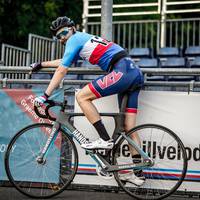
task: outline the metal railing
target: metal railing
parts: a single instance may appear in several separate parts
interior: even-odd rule
[[[182,47],[182,48],[190,46],[200,46],[200,18],[196,19],[196,18],[192,19],[179,19],[173,20],[175,19],[170,19],[166,20],[166,40],[165,45],[171,47]]]
[[[51,60],[54,59],[55,55],[54,57],[55,49],[54,40],[49,38],[40,36],[33,34],[29,34],[28,43],[28,48],[30,52],[31,50],[31,62],[39,62],[47,60]]]
[[[26,66],[30,64],[30,54],[31,52],[29,50],[25,49],[10,45],[6,44],[3,43],[2,46],[1,58],[4,64],[4,65],[11,66]],[[13,59],[14,58],[16,59]]]
[[[55,50],[54,59],[61,59],[63,57],[64,51],[64,45],[61,44],[58,40],[54,40]]]
[[[184,68],[180,69],[170,68],[166,69],[158,68],[153,68],[149,69],[141,69],[145,77],[149,75],[152,76],[200,76],[200,69]],[[153,81],[145,80],[145,86],[147,87],[151,86],[170,87],[185,87],[188,92],[193,91],[194,91],[195,87],[199,89],[200,87],[200,81],[193,81],[195,80],[187,81]],[[0,87],[5,87],[9,84],[49,84],[50,80],[34,79],[16,79],[2,78],[0,75]],[[79,68],[69,68],[69,74],[76,74],[95,75],[99,75],[107,73],[98,68],[92,68],[88,69],[83,67]],[[0,74],[3,73],[16,73],[16,71],[19,73],[29,73],[31,69],[30,67],[24,67],[0,66]],[[63,80],[60,85],[61,88],[64,85],[83,85],[88,83],[92,81],[90,80]],[[53,68],[46,68],[41,70],[41,73],[54,73],[55,69]]]
[[[39,62],[48,60],[52,60],[60,58],[62,58],[62,57],[64,50],[64,46],[59,42],[56,39],[44,37],[37,35],[33,34],[29,34],[28,49],[32,52],[31,55],[31,62]]]
[[[159,49],[159,45],[160,35],[156,33],[160,30],[160,21],[158,20],[152,20],[144,21],[146,20],[142,20],[140,21],[121,21],[113,22],[113,31],[112,33],[113,41],[119,44],[123,47],[128,49],[129,50],[136,47],[148,47],[156,49]],[[100,22],[88,22],[88,32],[95,35],[100,35],[100,32],[101,26]]]
[[[113,21],[112,34],[114,42],[129,50],[136,47],[149,47],[158,51],[161,46],[181,47],[184,48],[190,46],[200,46],[200,18],[184,19],[168,19],[167,16],[173,13],[179,13],[200,12],[200,0],[192,1],[181,1],[157,0],[156,2],[152,0],[153,1],[148,3],[114,4],[113,7],[113,16],[123,16],[148,15],[155,14],[161,18],[160,20],[123,20]],[[28,50],[16,47],[6,44],[2,44],[1,59],[5,66],[29,66],[29,63],[62,58],[64,51],[64,46],[54,39],[40,36],[33,34],[29,34],[28,45]],[[96,35],[100,35],[101,31],[101,22],[92,22],[88,19],[100,18],[101,1],[84,0],[84,5],[83,20],[85,28],[90,33]],[[126,12],[126,8],[136,9],[154,9],[149,12],[137,11]],[[182,9],[178,6],[184,6],[189,5],[195,7],[192,9]],[[94,5],[89,5],[91,1]],[[97,1],[97,6],[93,3]],[[90,9],[94,13],[90,13]]]
[[[162,0],[163,2],[163,6],[165,6],[165,13],[168,14],[183,13],[187,13],[200,12],[200,6],[199,6],[200,4],[200,0],[192,0],[188,1],[184,0],[185,1],[181,1],[173,0],[175,1],[169,0]],[[184,7],[184,9],[180,7],[181,5],[186,6],[188,6],[189,7],[189,9]],[[189,6],[191,6],[192,4],[193,8],[190,8]],[[197,7],[198,5],[199,7]]]
[[[2,64],[9,66],[29,66],[30,64],[30,54],[31,52],[29,50],[21,48],[6,44],[2,44],[2,49],[1,54]],[[21,73],[20,75],[16,70],[16,73],[14,74],[9,73],[5,74],[1,74],[2,76],[6,78],[15,79],[17,78],[22,79],[27,78],[27,75]]]
[[[183,1],[171,0],[159,0],[155,1],[151,1],[147,3],[114,4],[113,5],[113,17],[118,16],[117,20],[113,20],[113,37],[114,41],[119,41],[120,45],[129,49],[129,50],[134,47],[153,47],[158,50],[159,47],[170,46],[177,47],[198,46],[200,45],[199,32],[199,24],[200,18],[192,19],[180,19],[172,20],[167,17],[173,14],[175,15],[180,13],[184,14],[191,13],[196,13],[200,12],[200,0]],[[84,0],[83,22],[84,30],[90,33],[100,35],[101,31],[101,27],[99,22],[101,14],[101,1]],[[155,15],[160,19],[156,21],[152,28],[151,20],[142,21],[138,20],[132,21],[129,20],[129,16],[133,16],[141,16],[150,15],[148,16]],[[123,19],[123,26],[120,19],[120,17],[128,16],[126,19]],[[134,10],[131,12],[127,12],[126,8]],[[120,32],[115,30],[119,30],[125,35],[117,34]],[[133,31],[131,27],[135,27],[137,31]],[[129,44],[127,44],[123,41],[128,41]],[[133,34],[128,34],[134,32],[134,36]],[[187,5],[189,9],[186,7]],[[137,10],[133,9],[137,8]]]

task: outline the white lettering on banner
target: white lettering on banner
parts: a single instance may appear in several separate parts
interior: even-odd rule
[[[55,133],[57,129],[55,128],[53,128],[51,133],[48,139],[44,148],[43,149],[42,153],[44,154],[46,151],[51,141],[54,136]]]
[[[7,149],[8,145],[6,144],[0,144],[0,153],[4,153]],[[16,146],[15,144],[13,147],[12,145],[12,152],[15,150]]]
[[[75,130],[72,134],[74,135],[76,139],[81,143],[79,144],[84,144],[88,143],[87,139],[77,130]]]
[[[44,123],[46,121],[42,118],[39,118],[33,109],[34,107],[34,98],[36,98],[32,95],[29,95],[29,96],[21,100],[20,104],[21,102],[21,104],[28,113],[30,113],[31,116],[40,123]],[[39,107],[38,109],[41,114],[45,115],[45,113],[43,109],[44,108]],[[48,120],[50,124],[51,122],[52,124],[54,123],[50,120]]]

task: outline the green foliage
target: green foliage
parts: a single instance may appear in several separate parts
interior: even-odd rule
[[[82,20],[82,6],[83,8],[82,0],[0,0],[0,43],[5,42],[14,45],[22,47],[27,47],[28,37],[29,32],[48,37],[51,37],[51,32],[50,34],[49,28],[51,21],[56,19],[59,16],[65,16],[65,15],[69,17],[75,21],[75,23],[80,24]]]

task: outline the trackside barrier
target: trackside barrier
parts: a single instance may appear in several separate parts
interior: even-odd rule
[[[1,98],[0,114],[5,113],[4,117],[0,117],[0,139],[1,137],[0,144],[0,180],[7,180],[6,174],[3,166],[4,158],[4,154],[11,137],[13,137],[16,132],[22,128],[22,126],[26,126],[32,123],[52,123],[52,121],[44,119],[39,118],[34,111],[33,107],[35,95],[40,95],[44,92],[40,89],[2,89],[0,92],[0,100]],[[52,173],[51,180],[47,179],[42,181],[48,182],[46,181],[58,181],[59,175],[59,167],[60,163],[55,161],[50,163],[49,167],[52,167],[57,170]],[[61,102],[63,98],[63,94],[61,90],[57,90],[52,97]],[[22,170],[21,172],[16,171],[19,180],[25,180],[27,171]],[[55,150],[57,151],[51,152],[55,158],[59,158],[56,160],[59,161],[60,153],[58,149]],[[34,173],[30,179],[40,181],[40,174]],[[41,137],[45,137],[50,133],[41,130]],[[32,148],[36,143],[36,141],[32,141]],[[23,143],[19,143],[16,145],[21,145],[23,148]],[[26,162],[27,163],[32,161],[27,159]],[[24,166],[23,162],[18,165]],[[58,111],[54,110],[55,114]],[[20,160],[20,154],[18,158]],[[14,152],[15,147],[13,147]],[[23,153],[26,154],[26,151]]]
[[[198,120],[200,115],[199,104],[200,94],[192,91],[200,88],[200,82],[167,82],[145,81],[145,91],[141,92],[139,100],[139,111],[137,121],[138,124],[149,123],[157,123],[166,126],[176,132],[181,138],[186,146],[189,164],[189,167],[186,179],[180,189],[185,194],[188,192],[195,192],[194,195],[199,195],[200,181],[199,160],[200,162],[200,147],[199,132],[200,128]],[[16,83],[20,84],[29,83],[33,86],[39,84],[48,84],[50,80],[28,79],[24,80],[14,79],[6,79],[0,78],[0,96],[1,102],[5,102],[0,106],[0,113],[5,113],[4,115],[0,115],[0,134],[2,138],[7,137],[6,140],[0,140],[5,142],[0,143],[0,162],[3,162],[3,154],[6,150],[7,144],[11,137],[10,132],[13,134],[26,125],[30,124],[39,120],[32,110],[31,106],[33,102],[34,96],[42,94],[43,90],[8,89],[6,87],[8,83],[12,84]],[[85,155],[84,151],[78,149],[80,157],[79,168],[78,174],[74,180],[74,186],[81,185],[88,188],[91,185],[97,188],[103,186],[109,188],[115,187],[118,184],[113,180],[106,180],[96,175],[96,166],[89,157]],[[154,75],[200,75],[200,69],[143,69],[143,74]],[[161,146],[158,147],[155,140],[152,144],[152,151],[159,149],[161,150],[158,159],[166,159],[166,163],[169,158],[178,159],[176,148],[171,145],[169,147]],[[81,117],[75,117],[74,122],[77,127],[81,131],[91,139],[97,138],[97,134],[94,129],[90,126],[85,118]],[[69,73],[74,74],[102,74],[103,72],[98,69],[70,68]],[[112,96],[111,99],[107,99],[103,98],[102,101],[95,102],[99,110],[105,107],[104,102],[112,104],[112,112],[117,111],[116,96]],[[163,90],[163,86],[174,88],[175,87],[180,86],[186,87],[186,92],[171,91],[148,91],[149,87],[153,88],[159,86]],[[76,85],[83,85],[91,81],[89,80],[64,80],[61,87],[68,87]],[[0,73],[8,73],[8,69],[12,73],[16,73],[16,67],[0,67]],[[108,130],[111,130],[112,120],[103,119]],[[28,73],[31,68],[19,67],[19,73]],[[44,69],[41,73],[54,73],[54,69]],[[74,112],[80,112],[80,109],[75,101],[74,104]],[[60,98],[61,93],[57,93],[56,98]],[[5,173],[4,171],[4,176],[2,180],[6,180]],[[4,121],[6,121],[7,127],[4,126]],[[149,148],[145,142],[144,147]],[[187,93],[189,89],[191,93]]]
[[[196,192],[192,195],[199,195],[200,177],[199,163],[200,159],[200,148],[199,135],[197,133],[200,128],[198,121],[200,112],[198,105],[199,104],[200,94],[192,92],[188,95],[188,92],[155,91],[142,91],[139,98],[139,111],[137,121],[138,124],[149,123],[157,123],[166,126],[176,132],[183,141],[186,147],[189,164],[189,166],[186,178],[187,181],[183,183],[179,190],[186,194],[189,192]],[[3,162],[4,155],[8,143],[13,135],[24,126],[36,122],[47,122],[42,119],[37,117],[33,110],[33,106],[34,96],[43,94],[43,90],[28,89],[2,89],[0,92],[0,98],[3,103],[0,108],[0,113],[4,113],[4,115],[0,115],[0,135],[1,139],[0,144],[0,160],[1,170],[4,169]],[[84,187],[95,186],[96,188],[104,186],[110,188],[118,186],[114,179],[107,180],[96,175],[96,165],[85,153],[80,147],[77,147],[79,152],[79,164],[78,173],[73,182],[74,186],[82,185]],[[178,149],[179,148],[170,143],[166,146],[162,146],[155,140],[150,143],[145,141],[142,143],[143,147],[152,152],[158,151],[156,158],[162,161],[175,160],[179,158]],[[118,112],[118,107],[116,95],[100,99],[94,102],[99,111],[108,112]],[[98,136],[94,129],[84,117],[75,117],[74,120],[75,126],[85,135],[92,140]],[[102,118],[111,136],[113,128],[113,123],[112,119]],[[55,99],[60,100],[63,98],[61,89],[54,95]],[[54,171],[51,181],[57,181],[59,171]],[[169,173],[176,173],[176,166],[172,169],[162,169]],[[4,170],[0,174],[0,180],[7,180]],[[75,102],[74,112],[80,112],[77,102]],[[25,173],[19,175],[19,180],[26,180]],[[60,164],[56,162],[51,164],[56,170],[59,165]],[[53,157],[58,158],[60,152],[57,152]],[[39,177],[33,177],[33,180],[39,180]],[[185,118],[185,113],[187,113],[187,118]],[[112,107],[107,106],[112,104]]]
[[[8,83],[9,84],[15,83],[20,84],[47,84],[51,81],[47,79],[44,80],[40,79],[13,79],[3,78],[1,75],[3,73],[16,73],[16,69],[18,74],[19,73],[29,73],[31,69],[30,67],[24,67],[0,66],[0,80],[1,87],[6,87]],[[196,68],[182,68],[177,69],[173,68],[169,68],[167,69],[161,68],[153,68],[149,69],[141,69],[144,75],[145,80],[147,76],[180,76],[178,77],[185,76],[200,76],[200,69]],[[199,89],[200,83],[199,81],[192,80],[190,81],[152,81],[146,80],[145,82],[145,86],[156,86],[163,87],[161,86],[172,87],[186,87],[186,91],[190,92],[194,90],[195,89]],[[68,74],[69,73],[70,74],[83,75],[81,74],[88,75],[98,75],[105,74],[105,72],[104,72],[98,68],[89,68],[82,67],[78,68],[69,68]],[[83,85],[88,83],[92,80],[67,80],[67,75],[66,78],[61,84],[61,88],[62,86],[63,85]],[[47,69],[42,69],[38,74],[42,73],[53,74],[55,70],[54,68],[49,68]]]
[[[189,166],[185,180],[186,180],[178,190],[185,193],[189,191],[197,192],[199,195],[200,179],[200,171],[199,167],[200,155],[200,137],[198,133],[200,129],[199,121],[200,109],[199,105],[200,93],[191,92],[188,96],[188,92],[164,91],[141,91],[139,98],[139,109],[137,119],[137,124],[152,123],[160,124],[169,128],[177,133],[185,145],[186,149]],[[163,167],[160,172],[156,167],[153,169],[155,174],[157,174],[164,170],[166,174],[178,174],[178,163],[180,159],[180,155],[178,152],[178,147],[169,141],[165,144],[159,144],[160,140],[164,140],[167,138],[156,138],[152,141],[146,140],[142,142],[142,147],[149,150],[150,154],[156,155],[156,160],[160,160],[160,162],[178,162],[171,168]],[[97,185],[101,184],[109,186],[117,186],[115,180],[106,180],[101,178],[103,177],[96,176],[96,167],[95,162],[88,157],[82,149],[77,146],[79,153],[79,157],[80,174],[76,176],[74,183],[88,184],[88,185],[92,184]],[[93,126],[89,123],[85,117],[77,117],[73,120],[77,129],[91,140],[98,138],[98,135]],[[99,111],[106,112],[118,112],[117,96],[106,97],[93,101]],[[106,117],[101,117],[111,137],[112,134],[114,123],[111,118]],[[76,101],[75,104],[75,112],[82,112]],[[121,153],[126,157],[126,147],[122,148]],[[157,183],[157,180],[151,184],[157,187],[163,187]],[[167,184],[169,184],[170,180],[166,180]],[[91,176],[86,175],[86,173],[93,175]],[[187,112],[187,119],[185,116]]]

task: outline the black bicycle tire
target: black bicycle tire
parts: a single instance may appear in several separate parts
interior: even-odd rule
[[[181,177],[175,186],[167,193],[154,199],[155,200],[160,200],[165,198],[169,196],[175,192],[183,182],[187,172],[187,165],[188,167],[187,156],[186,151],[183,143],[179,137],[171,130],[161,125],[155,124],[141,124],[143,125],[139,125],[133,128],[127,132],[127,135],[129,135],[133,132],[137,132],[135,131],[140,130],[143,128],[150,127],[156,127],[163,130],[163,129],[169,133],[173,136],[180,146],[183,152],[183,161],[184,159],[183,168],[183,172]],[[114,176],[118,184],[126,193],[135,198],[139,200],[148,200],[148,198],[144,198],[136,196],[126,189],[123,185],[120,180],[117,172],[114,172]],[[119,145],[125,140],[122,136],[117,143],[115,145],[113,149],[113,156],[112,163],[115,164],[114,158],[115,158],[114,154],[118,152],[115,151],[117,150]]]
[[[17,139],[18,138],[24,133],[32,128],[43,125],[44,126],[52,127],[54,125],[47,123],[34,123],[36,124],[32,124],[25,127],[16,133],[14,137],[13,137],[8,145],[7,152],[6,150],[4,162],[5,164],[5,170],[8,178],[12,185],[21,193],[29,197],[33,198],[42,199],[40,198],[44,199],[53,197],[61,193],[62,192],[70,185],[74,178],[76,174],[78,167],[78,156],[77,149],[74,142],[68,134],[62,129],[58,130],[65,134],[67,138],[68,138],[72,145],[72,147],[74,151],[74,157],[75,161],[74,166],[74,172],[69,180],[68,180],[66,185],[62,188],[56,192],[50,195],[46,196],[34,196],[27,193],[22,190],[16,185],[14,180],[11,174],[9,164],[9,159],[10,151],[12,148],[12,146]]]

